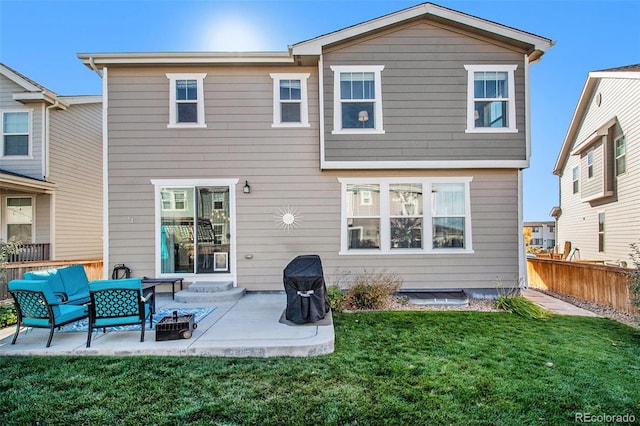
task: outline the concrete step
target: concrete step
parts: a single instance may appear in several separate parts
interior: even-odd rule
[[[219,282],[207,281],[198,281],[191,284],[188,288],[189,291],[210,293],[211,292],[222,292],[230,290],[233,288],[233,281],[223,281]]]
[[[224,291],[213,291],[209,292],[201,291],[191,291],[190,288],[175,293],[175,301],[183,303],[194,303],[211,304],[234,301],[239,300],[245,293],[245,288],[233,287],[232,288]]]

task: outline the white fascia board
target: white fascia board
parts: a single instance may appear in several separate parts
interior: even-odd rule
[[[245,63],[271,63],[294,64],[294,57],[288,52],[226,52],[222,53],[214,52],[170,52],[168,53],[81,53],[77,54],[78,58],[86,65],[91,67],[91,61],[99,68],[109,65],[157,64],[222,64]]]
[[[588,77],[595,78],[604,78],[627,79],[640,79],[640,71],[602,71],[598,72],[590,72]]]
[[[574,139],[588,105],[588,101],[592,95],[598,79],[597,78],[593,78],[589,75],[586,81],[580,96],[569,125],[568,130],[562,145],[554,167],[553,174],[560,175],[567,159],[570,154],[572,143]]]
[[[452,21],[532,45],[534,49],[543,52],[554,45],[554,41],[539,36],[459,12],[432,4],[423,4],[384,16],[312,39],[292,45],[292,51],[294,55],[320,55],[324,46],[364,34],[382,28],[425,15],[431,15]]]
[[[58,188],[58,185],[53,183],[25,177],[11,175],[0,172],[0,182],[4,187],[30,192],[30,191],[37,192],[48,193]]]
[[[41,88],[38,87],[25,79],[6,67],[0,64],[0,73],[22,87],[26,90],[32,92],[41,92]]]
[[[47,92],[38,91],[40,92],[33,92],[13,93],[12,98],[16,101],[23,103],[40,102],[44,102],[55,106],[61,109],[65,109],[68,107],[68,103],[61,98],[54,94]]]
[[[416,161],[328,161],[324,160],[321,165],[322,170],[337,169],[372,170],[391,169],[470,169],[474,168],[483,169],[494,168],[515,169],[524,169],[529,167],[529,160],[468,160],[446,161],[431,161],[427,160],[423,161],[418,160]]]
[[[102,103],[103,99],[101,95],[85,95],[87,96],[81,95],[83,96],[61,96],[60,99],[70,105]]]

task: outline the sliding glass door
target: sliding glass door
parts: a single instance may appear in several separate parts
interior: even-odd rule
[[[167,186],[159,186],[160,198],[160,239],[161,273],[205,274],[231,273],[231,237],[232,229],[229,186]]]

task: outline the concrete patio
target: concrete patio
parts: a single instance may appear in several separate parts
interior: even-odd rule
[[[155,341],[155,330],[145,330],[145,342],[140,342],[140,331],[122,331],[94,332],[91,347],[86,349],[87,332],[55,332],[50,348],[45,347],[49,329],[30,329],[21,331],[15,345],[10,344],[16,329],[14,325],[0,330],[0,356],[9,355],[70,355],[75,356],[92,355],[129,356],[135,355],[176,356],[266,357],[281,356],[307,357],[332,353],[334,349],[334,328],[330,313],[319,323],[297,325],[280,321],[287,302],[284,292],[269,293],[249,293],[237,301],[216,303],[215,310],[204,318],[198,325],[190,339]],[[171,293],[157,293],[156,309],[169,308],[177,310],[187,308],[199,308],[203,306],[172,301]],[[161,320],[156,316],[153,320]]]

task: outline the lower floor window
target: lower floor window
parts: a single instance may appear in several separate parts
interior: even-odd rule
[[[382,179],[362,178],[348,178],[340,179],[343,189],[343,217],[341,253],[386,253],[456,251],[471,251],[470,214],[469,186],[471,178],[462,177],[458,178],[386,178]]]
[[[603,213],[599,213],[598,216],[598,251],[601,253],[605,252],[605,214]]]
[[[6,232],[7,240],[12,238],[23,243],[32,243],[33,221],[33,199],[30,197],[6,197]]]

